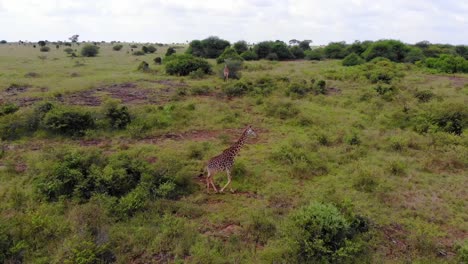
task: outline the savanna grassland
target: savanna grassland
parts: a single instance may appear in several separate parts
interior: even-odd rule
[[[49,52],[40,52],[38,47],[8,43],[0,46],[0,262],[11,263],[411,263],[462,263],[468,259],[468,136],[468,74],[439,72],[411,62],[396,62],[379,58],[344,67],[341,59],[304,60],[265,60],[243,61],[239,79],[224,80],[218,76],[224,65],[208,58],[210,69],[202,67],[186,76],[169,75],[166,70],[172,59],[164,57],[169,46],[156,46],[157,51],[133,54],[142,44],[132,50],[128,42],[118,51],[110,44],[100,44],[96,58],[78,55],[84,45],[73,44],[68,55],[64,46],[49,45]],[[249,123],[258,135],[249,139],[236,160],[233,171],[233,192],[207,194],[202,170],[208,160],[236,141]],[[214,182],[221,188],[227,179],[225,174],[217,174]],[[176,54],[184,53],[188,46],[175,46]],[[162,57],[163,64],[153,62],[155,57]]]

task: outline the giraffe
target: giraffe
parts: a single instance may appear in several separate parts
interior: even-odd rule
[[[224,81],[227,81],[229,77],[229,69],[226,63],[224,69],[223,75],[224,73]]]
[[[220,190],[221,194],[227,186],[231,183],[231,171],[235,158],[244,144],[248,136],[256,136],[256,134],[252,128],[250,124],[244,131],[238,140],[230,147],[224,150],[221,154],[210,159],[205,169],[207,172],[206,183],[207,181],[207,191],[209,194],[210,183],[216,193],[218,191],[213,181],[213,177],[216,172],[226,171],[228,179],[226,185]],[[231,192],[233,191],[231,187]]]

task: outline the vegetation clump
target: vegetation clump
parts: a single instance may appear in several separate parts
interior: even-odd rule
[[[86,44],[88,45],[83,46],[81,50],[81,55],[84,57],[96,57],[99,52],[99,47],[95,45],[91,44]]]
[[[191,55],[187,54],[175,55],[175,54],[170,56],[165,59],[165,63],[166,73],[173,75],[177,75],[184,76],[188,75],[192,72],[200,69],[206,74],[211,73],[211,67],[209,63],[205,59],[195,57]]]

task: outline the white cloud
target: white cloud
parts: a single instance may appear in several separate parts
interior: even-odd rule
[[[468,31],[468,3],[464,1],[448,0],[429,1],[417,0],[412,1],[398,0],[389,1],[369,0],[329,0],[325,1],[289,0],[247,0],[229,1],[207,0],[74,0],[70,1],[50,0],[0,0],[0,22],[2,26],[0,38],[14,41],[22,39],[36,41],[40,39],[57,40],[64,40],[73,34],[80,34],[82,40],[113,40],[167,42],[183,42],[194,39],[201,39],[211,35],[215,35],[233,41],[244,39],[251,42],[266,40],[312,39],[316,44],[325,44],[331,41],[347,41],[388,38],[396,38],[407,42],[426,41],[460,44],[467,41]]]

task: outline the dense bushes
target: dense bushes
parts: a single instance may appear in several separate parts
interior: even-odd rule
[[[355,53],[351,53],[343,59],[342,64],[344,66],[353,66],[363,64],[365,61]]]
[[[450,73],[468,73],[468,60],[460,56],[456,56],[444,54],[437,58],[428,58],[424,60],[422,64],[429,68],[435,69],[441,72]]]
[[[246,83],[242,81],[238,81],[236,82],[232,82],[227,85],[228,86],[223,87],[223,91],[228,97],[232,97],[241,96],[247,93],[251,89],[249,85]]]
[[[330,204],[316,203],[312,203],[301,209],[292,216],[292,225],[290,228],[290,241],[293,253],[297,258],[297,263],[309,263],[313,262],[322,263],[338,263],[350,261],[357,255],[363,251],[365,245],[359,235],[368,231],[368,225],[367,221],[359,217],[347,217],[340,212],[336,207]]]
[[[113,46],[113,50],[116,51],[120,51],[123,47],[123,45],[122,44],[118,44],[118,45]]]
[[[216,60],[217,63],[219,64],[224,63],[228,60],[233,60],[242,61],[243,59],[236,51],[234,48],[230,47],[229,47],[224,50],[224,51]]]
[[[0,116],[6,115],[9,114],[16,112],[19,108],[16,104],[12,103],[6,103],[8,104],[4,104],[0,105]]]
[[[131,121],[131,117],[127,107],[118,105],[117,102],[111,102],[107,104],[105,112],[106,112],[106,117],[109,118],[111,127],[117,129],[124,129]]]
[[[165,64],[166,72],[171,75],[179,75],[183,76],[187,75],[196,70],[200,69],[207,74],[211,72],[211,67],[209,63],[205,60],[201,58],[198,58],[188,54],[174,55],[176,54],[166,57]]]
[[[383,40],[372,43],[368,48],[362,55],[367,61],[371,60],[378,57],[383,57],[395,62],[403,62],[406,56],[409,51],[409,47],[403,43],[399,41],[395,40]]]
[[[219,38],[215,36],[212,36],[202,40],[194,40],[189,43],[189,46],[186,52],[195,56],[199,57],[212,58],[216,58],[220,56],[226,48],[230,46],[230,43],[227,41]]]
[[[99,47],[95,45],[90,44],[86,44],[81,50],[81,55],[84,57],[96,57],[99,52]]]
[[[248,61],[254,60],[258,60],[258,56],[257,53],[256,53],[252,50],[248,50],[244,52],[239,55],[245,60]]]
[[[90,113],[82,113],[74,110],[62,109],[54,108],[45,115],[43,122],[45,129],[60,134],[74,136],[80,136],[84,135],[85,131],[94,127],[94,120]]]
[[[173,198],[190,190],[190,177],[183,163],[166,157],[156,166],[151,166],[141,157],[139,152],[120,152],[107,157],[96,151],[64,151],[60,150],[41,162],[48,164],[47,168],[42,166],[38,167],[39,174],[35,179],[36,191],[48,201],[57,201],[61,199],[73,199],[80,202],[85,202],[94,196],[106,199],[113,205],[107,209],[120,217],[131,215],[143,207],[146,199]]]
[[[171,47],[169,47],[166,52],[165,56],[169,56],[176,53],[176,52],[175,48]]]

